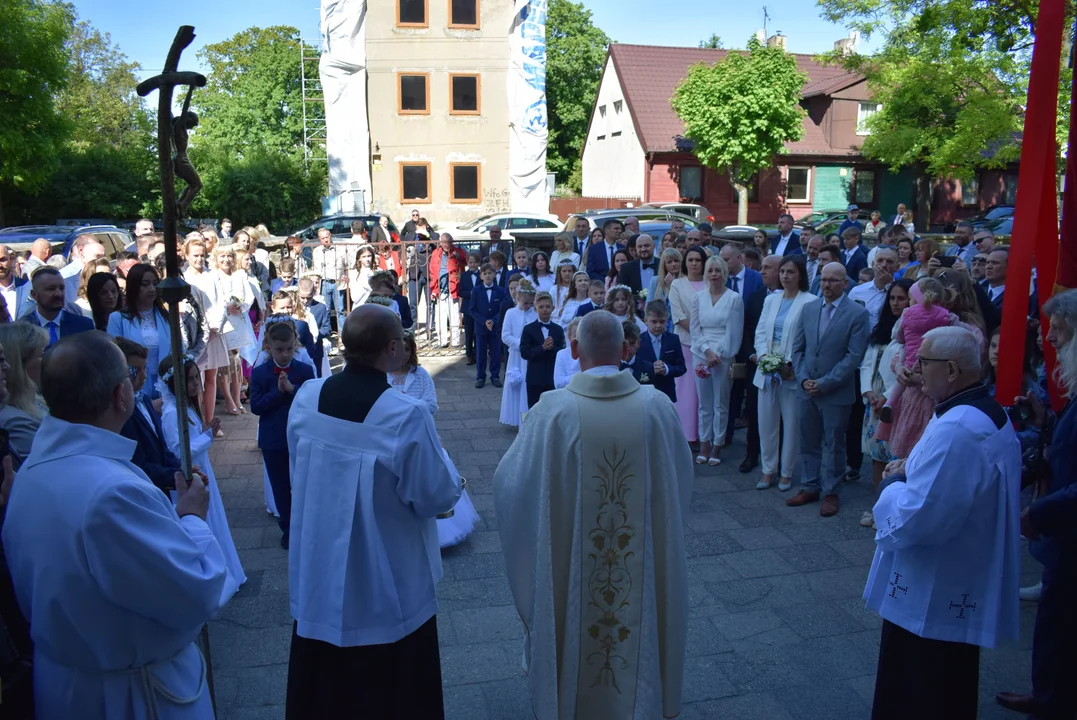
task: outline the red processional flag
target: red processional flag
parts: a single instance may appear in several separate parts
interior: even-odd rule
[[[1021,288],[1029,288],[1034,258],[1037,266],[1037,293],[1040,306],[1049,298],[1059,274],[1059,242],[1056,179],[1056,142],[1057,101],[1065,7],[1064,0],[1041,0],[1037,20],[1022,141],[1014,221],[1007,273],[1007,285],[1017,292],[1010,298],[1021,298]],[[1021,382],[1027,332],[1027,303],[1010,301],[1003,303],[996,397],[1003,406],[1012,405],[1015,397],[1022,395]],[[1066,274],[1077,278],[1077,248],[1070,248],[1071,258],[1064,262]],[[1049,376],[1054,367],[1054,354],[1045,342]],[[1066,213],[1070,223],[1077,223],[1072,213]],[[1053,387],[1052,399],[1058,401],[1058,392]],[[1046,319],[1042,319],[1042,332],[1046,333]],[[1073,187],[1067,182],[1067,192],[1072,193]],[[1071,235],[1069,241],[1077,243],[1077,238]]]

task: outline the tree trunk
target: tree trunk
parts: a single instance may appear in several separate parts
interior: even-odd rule
[[[916,230],[921,233],[929,230],[931,218],[932,190],[932,177],[928,174],[924,165],[920,164],[916,168],[917,172],[916,185],[916,211],[914,221]]]
[[[737,193],[738,203],[738,208],[737,221],[739,225],[746,225],[748,221],[748,189],[745,185],[734,183],[734,187]]]

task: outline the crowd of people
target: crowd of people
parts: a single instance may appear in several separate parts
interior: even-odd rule
[[[204,660],[191,640],[246,581],[208,452],[223,432],[217,412],[258,415],[268,511],[277,515],[289,563],[293,631],[287,716],[327,717],[374,708],[385,717],[442,717],[436,617],[440,548],[463,541],[479,519],[433,421],[439,407],[433,379],[421,366],[414,333],[422,308],[440,346],[463,347],[477,387],[503,387],[500,420],[521,430],[493,480],[512,597],[529,630],[525,659],[536,717],[630,717],[633,707],[673,717],[681,708],[687,587],[683,529],[695,465],[719,466],[738,428],[748,435],[741,473],[761,469],[758,490],[792,491],[790,507],[818,502],[824,518],[839,513],[841,485],[857,481],[868,458],[877,504],[859,522],[876,530],[878,547],[864,598],[884,619],[874,717],[975,717],[979,650],[1015,635],[1020,533],[1045,565],[1044,582],[1019,596],[1038,600],[1032,696],[1000,694],[1003,705],[1055,718],[1077,706],[1060,670],[1073,661],[1074,572],[1071,414],[1050,415],[1035,287],[1006,289],[1007,251],[986,231],[961,222],[951,248],[874,217],[869,244],[854,205],[838,233],[825,238],[781,215],[776,235],[741,244],[675,225],[656,242],[630,217],[593,228],[581,217],[548,254],[503,241],[498,228],[477,252],[466,252],[415,213],[400,238],[356,224],[351,245],[321,230],[316,248],[289,237],[278,259],[269,257],[264,226],[222,233],[207,225],[182,239],[177,260],[192,293],[173,309],[158,294],[168,252],[149,221],[139,221],[135,246],[110,263],[92,236],[77,237],[63,266],[38,248],[21,270],[11,250],[0,245],[0,428],[6,432],[3,542],[12,584],[0,588],[0,611],[17,656],[32,658],[39,717],[74,717],[92,705],[102,716],[157,716],[165,703],[208,718]],[[1028,309],[1029,328],[1022,397],[1008,409],[994,401],[1002,305],[1007,297]],[[1077,293],[1064,293],[1045,305],[1064,389],[1077,382]],[[586,649],[609,659],[631,653],[642,661],[619,672],[575,663]],[[174,363],[169,311],[179,311],[182,361]],[[553,598],[537,576],[567,579]],[[188,447],[181,441],[180,398],[186,399]],[[1021,514],[1021,483],[1031,488],[1034,503]],[[639,476],[648,492],[628,493],[627,478]],[[598,552],[581,566],[581,537]],[[599,519],[592,531],[574,524],[580,514]],[[343,372],[330,373],[329,357],[345,359]],[[193,467],[185,477],[179,458],[189,453]],[[570,647],[571,666],[560,664],[561,646]],[[78,618],[94,618],[96,640]],[[605,418],[623,418],[611,434]],[[399,428],[390,440],[377,428]]]

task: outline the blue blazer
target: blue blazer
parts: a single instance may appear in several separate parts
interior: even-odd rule
[[[120,311],[115,311],[110,314],[107,327],[108,334],[117,337],[123,337],[139,344],[143,344],[140,320],[128,317]],[[161,361],[171,353],[171,333],[167,317],[155,311],[156,326],[159,340],[158,357]],[[149,376],[157,377],[157,368],[148,368]],[[89,323],[89,329],[94,329],[92,320],[83,318]]]
[[[328,338],[331,334],[331,329],[330,318],[327,306],[323,303],[312,299],[308,309],[313,316],[318,326],[318,336],[314,339],[320,342],[321,339]]]
[[[508,292],[494,284],[492,295],[488,301],[484,285],[480,284],[471,295],[468,307],[468,313],[475,323],[474,331],[476,335],[489,335],[500,337],[501,323],[503,316],[502,310],[507,307],[511,307],[511,300]],[[487,320],[494,320],[494,330],[488,330],[485,325]]]
[[[800,233],[793,231],[784,252],[783,257],[786,257],[797,254],[803,254],[803,249],[801,246],[801,237]],[[776,234],[769,239],[772,254],[776,254],[778,245],[781,239],[780,234]]]
[[[651,336],[649,332],[644,332],[639,347],[631,365],[634,376],[644,384],[650,384],[668,396],[673,403],[677,401],[675,385],[675,379],[685,374],[687,369],[680,341],[675,334],[668,332],[662,334],[660,344],[661,357],[656,358],[651,343]],[[667,365],[667,375],[655,375],[653,368],[655,361],[660,360]],[[642,380],[643,375],[647,375],[647,381]]]
[[[851,281],[851,284],[855,286],[859,281],[859,272],[868,267],[867,256],[868,258],[868,249],[860,244],[853,253],[849,261],[846,266],[847,274]]]
[[[592,280],[601,280],[605,278],[610,270],[609,261],[605,247],[599,247],[596,245],[588,247],[587,255],[586,272]],[[614,245],[614,251],[625,248],[625,246],[619,243]],[[601,244],[605,246],[604,240]]]
[[[739,289],[739,293],[744,301],[749,297],[757,290],[763,286],[762,276],[759,272],[747,267],[744,268],[745,275],[743,279],[743,287]],[[733,290],[732,278],[729,278],[726,284],[729,289]]]
[[[271,359],[252,369],[250,380],[250,407],[253,414],[260,416],[257,441],[259,449],[288,450],[286,433],[289,411],[296,392],[287,395],[278,390],[278,375],[274,372],[275,364]],[[289,379],[297,391],[303,383],[314,378],[314,369],[305,363],[293,360],[288,371]]]
[[[566,347],[566,339],[564,331],[556,322],[551,320],[548,330],[549,337],[553,338],[553,347],[549,350],[543,350],[544,339],[542,333],[541,323],[536,320],[525,326],[521,335],[520,352],[522,358],[528,361],[525,380],[527,385],[546,386],[554,386],[554,368],[558,351]]]
[[[59,335],[62,338],[79,333],[95,330],[93,320],[63,308],[58,317],[60,322]],[[44,327],[46,326],[38,322],[39,318],[34,311],[20,319]],[[168,327],[167,320],[164,324],[165,341],[167,343]],[[110,335],[111,333],[111,324],[110,320]]]
[[[121,430],[121,435],[129,439],[136,441],[137,445],[131,462],[141,469],[157,487],[166,493],[175,488],[174,473],[181,468],[180,462],[176,456],[170,452],[165,442],[160,418],[148,397],[140,394],[135,399],[147,410],[152,422],[148,422],[137,407]]]
[[[473,273],[468,270],[464,270],[460,275],[458,286],[458,295],[463,300],[469,300],[475,287],[482,284],[478,272]],[[463,303],[466,307],[469,304],[465,302]]]
[[[581,304],[577,309],[576,316],[574,317],[581,318],[585,316],[585,315],[594,310],[599,309],[595,307],[592,301],[588,300],[587,302]]]

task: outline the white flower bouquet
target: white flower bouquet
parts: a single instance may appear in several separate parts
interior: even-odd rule
[[[638,297],[645,302],[648,298],[649,293],[649,289],[645,288],[638,293]]]
[[[778,375],[786,364],[786,360],[781,353],[773,352],[769,352],[759,358],[758,365],[761,372],[765,375]]]

